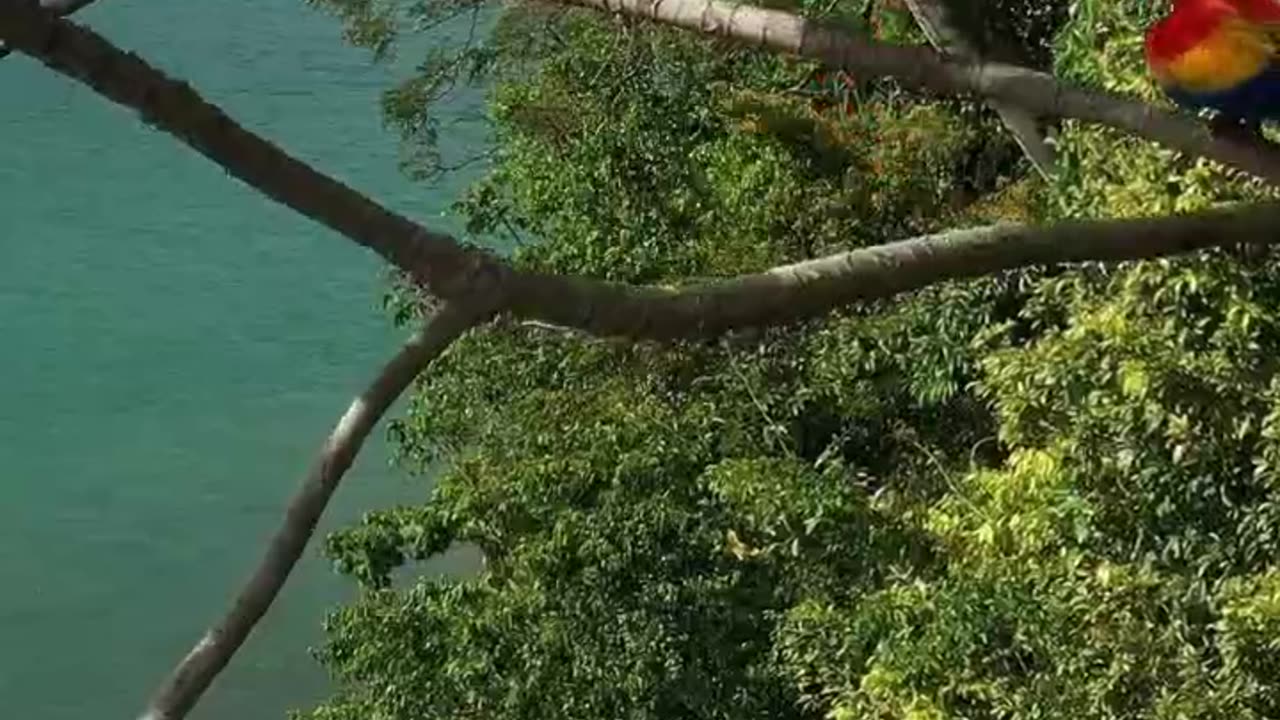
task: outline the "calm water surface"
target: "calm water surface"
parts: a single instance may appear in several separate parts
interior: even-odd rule
[[[316,444],[357,389],[400,340],[378,309],[381,282],[376,259],[324,229],[265,200],[171,138],[142,126],[133,114],[19,56],[0,66],[0,717],[39,720],[133,718],[150,690],[226,603],[229,591],[249,571]],[[253,129],[402,212],[456,231],[455,221],[440,217],[465,178],[434,188],[411,184],[397,172],[395,138],[382,128],[376,102],[393,71],[371,65],[365,53],[342,45],[338,23],[295,0],[108,1],[83,12],[82,21],[193,85]],[[276,719],[323,696],[325,679],[306,651],[318,640],[324,609],[350,594],[313,549],[265,623],[212,692],[197,718]],[[380,430],[339,496],[325,527],[379,504],[422,497],[425,487],[390,470]],[[480,148],[480,134],[453,129],[451,137]]]

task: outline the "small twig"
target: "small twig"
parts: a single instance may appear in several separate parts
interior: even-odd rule
[[[477,163],[486,161],[492,159],[496,154],[490,151],[475,154],[465,159],[450,165],[440,165],[439,169],[441,173],[455,172]]]
[[[567,336],[573,336],[587,338],[592,336],[580,330],[573,328],[535,320],[523,320],[518,323],[519,326]]]
[[[153,697],[141,720],[178,720],[186,716],[267,611],[302,554],[328,502],[375,424],[425,367],[457,338],[488,315],[479,305],[473,307],[447,304],[388,362],[366,390],[354,400],[320,450],[319,456],[288,506],[285,517],[260,562],[221,621],[211,629],[178,664]]]
[[[795,456],[794,439],[789,437],[785,427],[775,420],[769,410],[756,394],[749,380],[741,370],[736,360],[732,349],[726,348],[726,354],[730,367],[748,394],[749,398],[763,419],[767,429],[765,435],[766,442],[776,447],[785,454]],[[769,436],[768,430],[773,430],[793,441],[789,444],[793,447],[784,447],[780,441],[776,441]]]
[[[500,220],[503,226],[516,247],[525,245],[526,242],[513,225],[508,218],[503,215]]]

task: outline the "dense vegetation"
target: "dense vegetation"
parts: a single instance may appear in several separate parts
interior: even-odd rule
[[[334,697],[307,716],[327,720],[695,718],[1279,718],[1280,706],[1280,264],[1255,254],[1221,252],[1115,268],[1047,268],[943,286],[801,326],[678,346],[619,344],[507,321],[471,333],[434,366],[392,434],[407,467],[438,478],[429,503],[374,512],[361,524],[329,537],[326,552],[367,591],[332,616],[320,656],[338,682]],[[493,172],[462,202],[476,237],[521,237],[520,265],[639,282],[670,283],[737,273],[953,226],[1002,220],[1151,214],[1264,196],[1263,191],[1216,168],[1103,130],[1064,124],[1057,139],[1063,168],[1052,188],[1034,176],[988,111],[972,104],[907,96],[888,82],[860,82],[847,100],[802,95],[813,66],[597,13],[511,4],[486,42],[424,64],[421,76],[388,94],[387,113],[427,165],[436,159],[430,100],[460,67],[490,79],[498,153]],[[1070,79],[1160,99],[1141,71],[1140,38],[1149,3],[1005,1],[980,26],[1022,23],[1023,55]],[[894,41],[921,42],[902,9],[844,0],[797,8]],[[458,543],[478,545],[486,567],[472,578],[398,578],[396,571]],[[377,3],[330,0],[348,15],[354,39],[384,51],[394,41],[392,13]],[[415,316],[415,297],[397,294],[402,323]]]

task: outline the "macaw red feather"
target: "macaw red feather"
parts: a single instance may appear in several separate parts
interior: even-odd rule
[[[1280,30],[1280,0],[1174,0],[1172,13],[1149,29],[1146,39],[1146,49],[1149,60],[1168,61],[1195,47],[1228,21],[1240,20],[1268,31]]]
[[[1180,105],[1193,108],[1213,108],[1228,117],[1254,119],[1280,119],[1280,64],[1276,49],[1280,42],[1280,0],[1175,0],[1172,14],[1151,26],[1145,38],[1146,59],[1154,77],[1170,97]]]
[[[1227,0],[1240,14],[1245,20],[1262,25],[1280,25],[1280,0]],[[1194,2],[1197,0],[1180,0],[1180,3]]]
[[[1146,34],[1145,48],[1148,61],[1153,67],[1162,67],[1194,48],[1214,33],[1226,20],[1242,17],[1242,12],[1233,2],[1256,2],[1256,0],[1179,0],[1170,15],[1152,25]]]

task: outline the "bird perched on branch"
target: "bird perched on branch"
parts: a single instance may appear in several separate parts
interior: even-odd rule
[[[1215,109],[1214,130],[1259,137],[1260,123],[1265,120],[1280,120],[1280,0],[1174,0],[1172,12],[1149,28],[1145,40],[1146,60],[1153,77],[1174,102],[1188,109]]]

